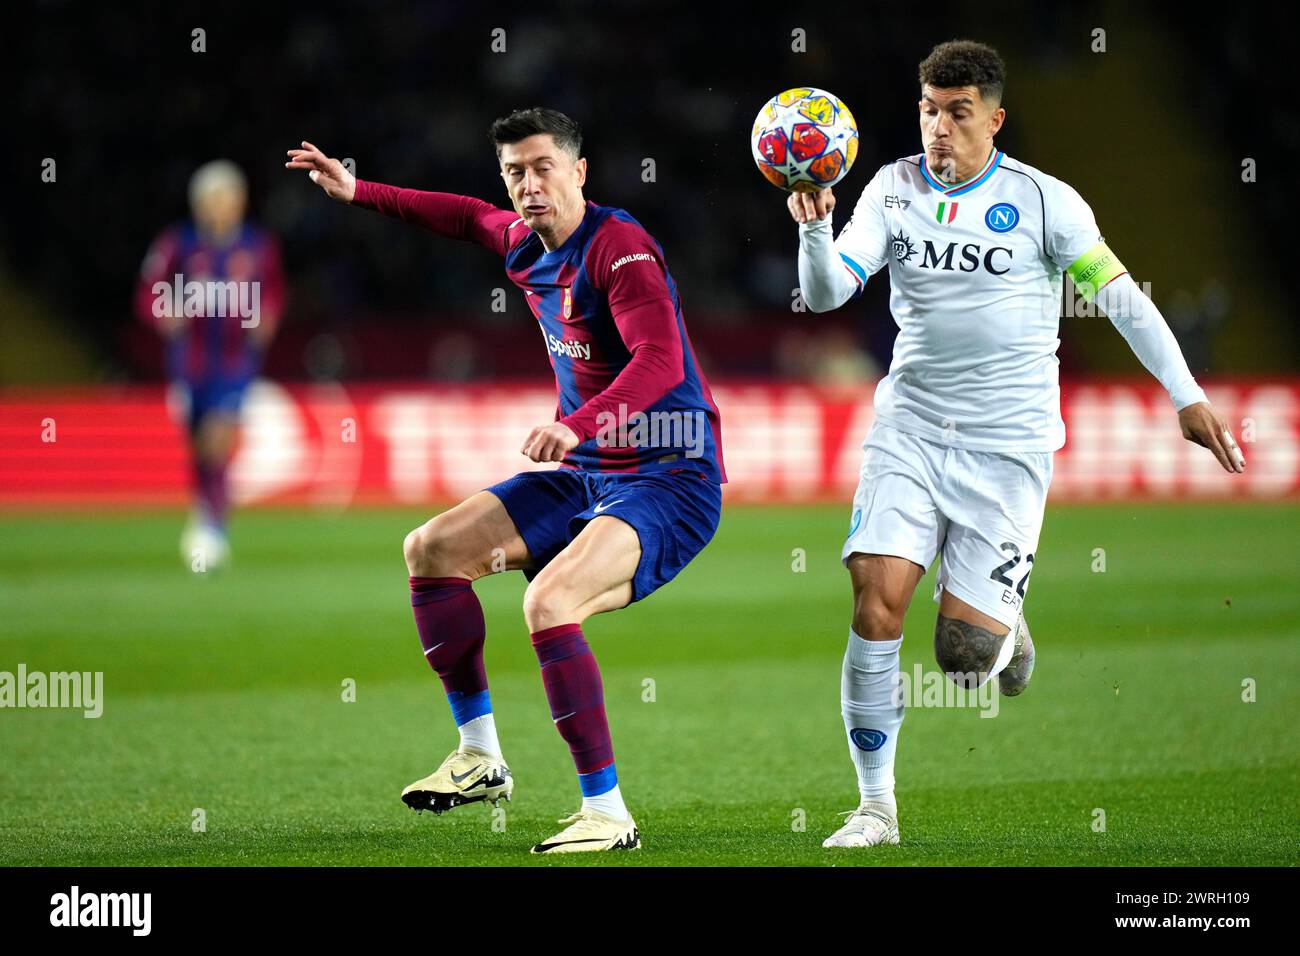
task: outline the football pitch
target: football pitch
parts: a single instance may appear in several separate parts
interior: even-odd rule
[[[181,517],[169,512],[0,516],[0,672],[103,671],[103,716],[92,720],[71,709],[0,709],[0,863],[7,865],[1294,865],[1300,805],[1300,508],[1292,504],[1158,504],[1049,505],[1025,612],[1039,653],[1031,687],[987,719],[977,707],[910,706],[899,739],[896,778],[902,846],[829,852],[819,845],[857,800],[837,699],[850,607],[847,577],[838,562],[848,506],[726,507],[716,540],[678,579],[640,605],[590,620],[584,629],[600,663],[622,790],[642,831],[642,851],[538,858],[526,852],[580,803],[569,753],[553,726],[520,609],[523,575],[507,574],[477,584],[488,622],[487,664],[501,741],[517,782],[513,802],[417,816],[397,799],[403,786],[433,770],[456,742],[438,679],[423,661],[409,606],[401,538],[428,515],[413,511],[242,511],[232,521],[233,568],[219,574],[191,575],[176,554]],[[907,619],[902,670],[934,672],[932,575],[920,586]]]

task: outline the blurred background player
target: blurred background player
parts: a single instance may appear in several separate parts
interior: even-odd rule
[[[187,426],[193,473],[194,508],[180,544],[183,559],[193,562],[201,550],[204,570],[221,566],[230,559],[226,523],[229,506],[228,469],[237,443],[242,401],[249,385],[258,374],[282,310],[283,280],[278,242],[268,231],[245,221],[248,183],[240,167],[227,160],[215,160],[196,169],[188,185],[191,220],[168,227],[155,239],[143,263],[134,303],[139,319],[156,327],[166,342],[165,370],[172,388],[169,398]],[[189,283],[201,283],[202,301],[188,297]],[[186,295],[178,309],[177,284]]]

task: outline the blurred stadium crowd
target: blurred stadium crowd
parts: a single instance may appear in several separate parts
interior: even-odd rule
[[[288,285],[287,314],[266,371],[285,380],[408,378],[450,381],[547,375],[526,311],[512,288],[504,314],[491,310],[492,291],[507,285],[499,263],[480,249],[447,242],[326,201],[309,183],[282,170],[283,151],[306,137],[336,156],[354,158],[360,178],[475,195],[507,205],[485,129],[494,117],[519,106],[549,105],[570,113],[585,127],[591,200],[629,209],[663,244],[703,361],[712,375],[862,380],[887,363],[893,335],[885,282],[872,282],[860,305],[829,316],[792,316],[796,239],[780,193],[760,179],[749,156],[748,129],[759,106],[778,90],[805,82],[830,88],[851,104],[864,142],[837,223],[880,162],[916,151],[916,63],[934,42],[961,34],[992,42],[1008,60],[1008,123],[998,146],[1074,184],[1092,205],[1107,237],[1164,310],[1197,374],[1234,375],[1296,368],[1297,338],[1285,302],[1286,176],[1267,160],[1300,146],[1297,114],[1259,97],[1284,60],[1259,56],[1285,39],[1272,15],[1240,6],[1222,10],[1212,32],[1174,8],[1136,13],[1119,4],[1010,5],[1000,11],[938,3],[927,17],[900,17],[887,6],[855,5],[853,14],[820,19],[815,6],[773,18],[755,8],[630,2],[483,10],[457,3],[385,2],[371,5],[261,5],[235,13],[167,6],[131,17],[71,3],[37,3],[18,12],[11,56],[21,131],[8,151],[20,177],[36,177],[46,157],[57,160],[56,182],[14,192],[0,227],[0,291],[11,358],[0,370],[0,381],[158,380],[162,361],[156,336],[131,316],[131,291],[148,245],[162,227],[186,216],[186,184],[195,167],[218,156],[239,162],[251,184],[251,216],[281,238]],[[1065,374],[1139,372],[1117,334],[1080,335],[1066,320],[1061,355]],[[1257,182],[1240,181],[1244,157],[1258,158]],[[206,52],[192,51],[194,28],[204,29]],[[791,50],[798,29],[806,30],[807,53]],[[495,28],[504,28],[505,52],[491,50]],[[1106,52],[1095,52],[1094,28],[1105,29]],[[15,361],[30,336],[35,360]]]

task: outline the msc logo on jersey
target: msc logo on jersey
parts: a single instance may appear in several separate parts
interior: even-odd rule
[[[960,246],[954,241],[949,243],[941,250],[930,239],[922,239],[924,250],[917,266],[923,269],[934,269],[945,271],[973,272],[981,267],[991,275],[1005,275],[1009,270],[1014,251],[1005,247],[994,247],[986,251],[977,243],[968,243]],[[918,252],[910,238],[901,232],[891,236],[892,253],[900,265],[907,262]]]
[[[994,247],[985,251],[979,244],[969,243],[962,245],[959,250],[956,242],[949,242],[941,251],[928,239],[924,241],[924,251],[918,267],[925,269],[937,269],[943,271],[974,272],[982,266],[985,271],[992,275],[1005,275],[1009,270],[1013,253],[1012,249],[1004,247]],[[954,262],[956,255],[960,255],[960,261]]]
[[[1018,224],[1020,217],[1018,209],[1010,203],[997,203],[987,210],[985,220],[986,224],[991,231],[1001,234],[1006,233],[1014,229]]]
[[[897,261],[904,263],[914,255],[916,250],[909,237],[904,234],[900,231],[898,234],[891,236],[891,242],[892,252]]]

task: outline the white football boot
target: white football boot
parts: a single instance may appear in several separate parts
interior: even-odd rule
[[[502,799],[510,801],[513,788],[513,778],[510,770],[502,758],[469,748],[458,748],[452,752],[432,774],[407,786],[400,797],[407,806],[419,812],[427,809],[439,814],[464,804],[489,801],[495,806]]]
[[[885,844],[899,845],[899,833],[897,820],[886,805],[863,801],[858,808],[845,814],[847,818],[843,826],[823,842],[822,846],[826,848],[854,848]]]
[[[611,850],[634,850],[640,848],[639,830],[631,817],[621,820],[587,807],[561,820],[561,824],[570,824],[563,831],[531,848],[531,853],[566,853]]]
[[[1013,653],[1007,665],[997,676],[1001,694],[1007,696],[1016,696],[1023,692],[1028,684],[1034,668],[1035,660],[1035,649],[1022,611],[1016,623],[1016,629],[1013,639]]]
[[[181,537],[180,552],[183,561],[196,573],[219,570],[228,567],[231,562],[230,547],[225,533],[199,517],[192,517]]]

